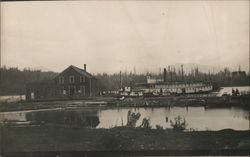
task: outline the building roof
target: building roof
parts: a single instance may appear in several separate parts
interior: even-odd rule
[[[95,77],[83,69],[77,67],[72,65],[70,65],[70,66],[60,73],[58,74],[60,75],[58,75],[54,78],[58,77],[58,76],[63,74],[69,70],[72,69],[79,73],[80,74],[85,76],[89,78],[92,78],[97,79]]]

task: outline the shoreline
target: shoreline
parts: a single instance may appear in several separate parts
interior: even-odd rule
[[[70,100],[50,101],[40,101],[28,102],[24,101],[9,103],[1,103],[0,108],[0,112],[23,111],[28,110],[51,109],[60,108],[64,109],[71,108],[82,108],[95,107],[102,108],[125,107],[148,107],[152,108],[163,107],[183,107],[196,106],[200,107],[204,106],[206,108],[219,108],[238,107],[250,110],[250,96],[244,96],[235,97],[231,96],[221,97],[190,97],[181,96],[177,97],[158,97],[136,98],[127,98],[123,100],[120,100],[116,98],[110,97],[100,97],[93,99]]]
[[[1,155],[6,155],[17,152],[19,153],[40,152],[61,152],[65,151],[74,152],[84,151],[88,152],[95,151],[130,151],[128,152],[139,151],[162,151],[165,155],[172,151],[187,151],[194,152],[206,150],[209,152],[227,152],[246,155],[249,155],[249,131],[239,131],[228,129],[217,131],[197,131],[183,132],[168,130],[149,129],[135,128],[119,127],[108,129],[96,129],[73,127],[70,128],[54,126],[13,127],[1,127],[2,142],[3,146]]]

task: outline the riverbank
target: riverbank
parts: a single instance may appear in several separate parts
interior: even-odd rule
[[[170,96],[168,97],[152,97],[142,98],[144,97],[138,98],[126,98],[122,100],[117,98],[109,97],[99,97],[88,99],[77,100],[45,101],[39,101],[27,102],[23,101],[8,103],[1,103],[0,108],[0,112],[15,111],[33,110],[42,109],[65,108],[69,108],[92,107],[102,107],[106,108],[119,107],[168,107],[179,106],[183,107],[196,106],[203,106],[207,108],[235,107],[239,107],[244,108],[249,110],[250,98],[249,96],[240,96],[236,97],[230,96],[224,96],[220,97],[210,96]]]
[[[211,155],[218,154],[218,152],[235,153],[239,155],[249,155],[249,131],[235,131],[230,129],[218,131],[203,131],[181,132],[170,130],[133,128],[119,127],[108,129],[98,129],[82,128],[76,127],[74,128],[54,126],[39,126],[17,127],[6,127],[1,128],[1,155],[5,156],[19,154],[17,155],[24,154],[28,155],[39,153],[44,153],[49,152],[54,153],[73,152],[110,151],[143,151],[153,151],[159,151],[166,155],[170,152],[183,152],[188,151],[192,153],[205,151]]]

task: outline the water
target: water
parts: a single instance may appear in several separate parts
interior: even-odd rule
[[[21,111],[5,112],[0,112],[0,122],[7,121],[27,121],[27,116],[29,113],[33,113],[35,114],[41,112],[50,111],[59,110],[62,108],[55,108],[53,109],[41,109],[35,110]]]
[[[122,108],[104,109],[96,108],[85,110],[87,109],[75,110],[62,110],[58,109],[52,110],[38,111],[26,112],[28,111],[10,112],[4,112],[0,113],[0,120],[2,119],[20,121],[26,121],[37,122],[38,124],[45,123],[49,123],[69,125],[78,125],[86,127],[106,128],[110,128],[115,126],[119,126],[126,125],[127,121],[127,114],[129,110],[136,112],[140,112],[141,116],[137,123],[137,127],[141,124],[143,118],[150,118],[150,123],[153,129],[156,125],[160,125],[164,128],[172,128],[169,121],[180,115],[182,117],[184,117],[188,125],[186,129],[205,130],[219,130],[224,129],[245,130],[249,130],[249,115],[247,110],[236,108],[205,109],[204,107],[190,107],[186,108],[182,107],[176,107],[166,108],[162,107],[160,108]],[[166,117],[168,117],[169,122],[166,122]]]
[[[0,96],[0,102],[14,102],[22,100],[26,100],[26,96],[24,95],[10,95],[6,96]]]
[[[132,109],[132,111],[141,113],[141,118],[137,121],[137,126],[141,124],[143,118],[150,118],[152,127],[155,128],[155,125],[160,125],[166,128],[171,128],[170,122],[166,122],[166,116],[170,120],[172,120],[179,115],[185,119],[188,124],[187,129],[206,130],[219,130],[228,128],[238,130],[248,130],[249,126],[248,111],[240,109],[234,108],[224,109],[226,108],[220,109],[206,109],[203,107],[190,107],[186,108],[176,107],[171,108],[152,108],[154,109],[146,108]],[[114,126],[119,126],[127,123],[127,114],[130,109],[113,109],[103,110],[99,112],[100,124],[96,127],[101,128],[106,128]]]

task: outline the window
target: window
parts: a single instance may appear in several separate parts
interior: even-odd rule
[[[80,91],[84,96],[85,94],[85,86],[80,86]]]
[[[85,77],[84,76],[80,76],[80,82],[85,82]]]
[[[63,89],[63,94],[66,95],[67,94],[65,89]]]
[[[68,88],[68,94],[70,95],[74,95],[76,92],[76,87],[72,85],[69,85]]]
[[[59,78],[59,84],[64,84],[64,78],[65,77],[61,76]]]
[[[65,95],[66,93],[66,91],[64,87],[61,87],[60,89],[60,93]]]
[[[69,76],[69,81],[70,83],[74,83],[74,76]]]

